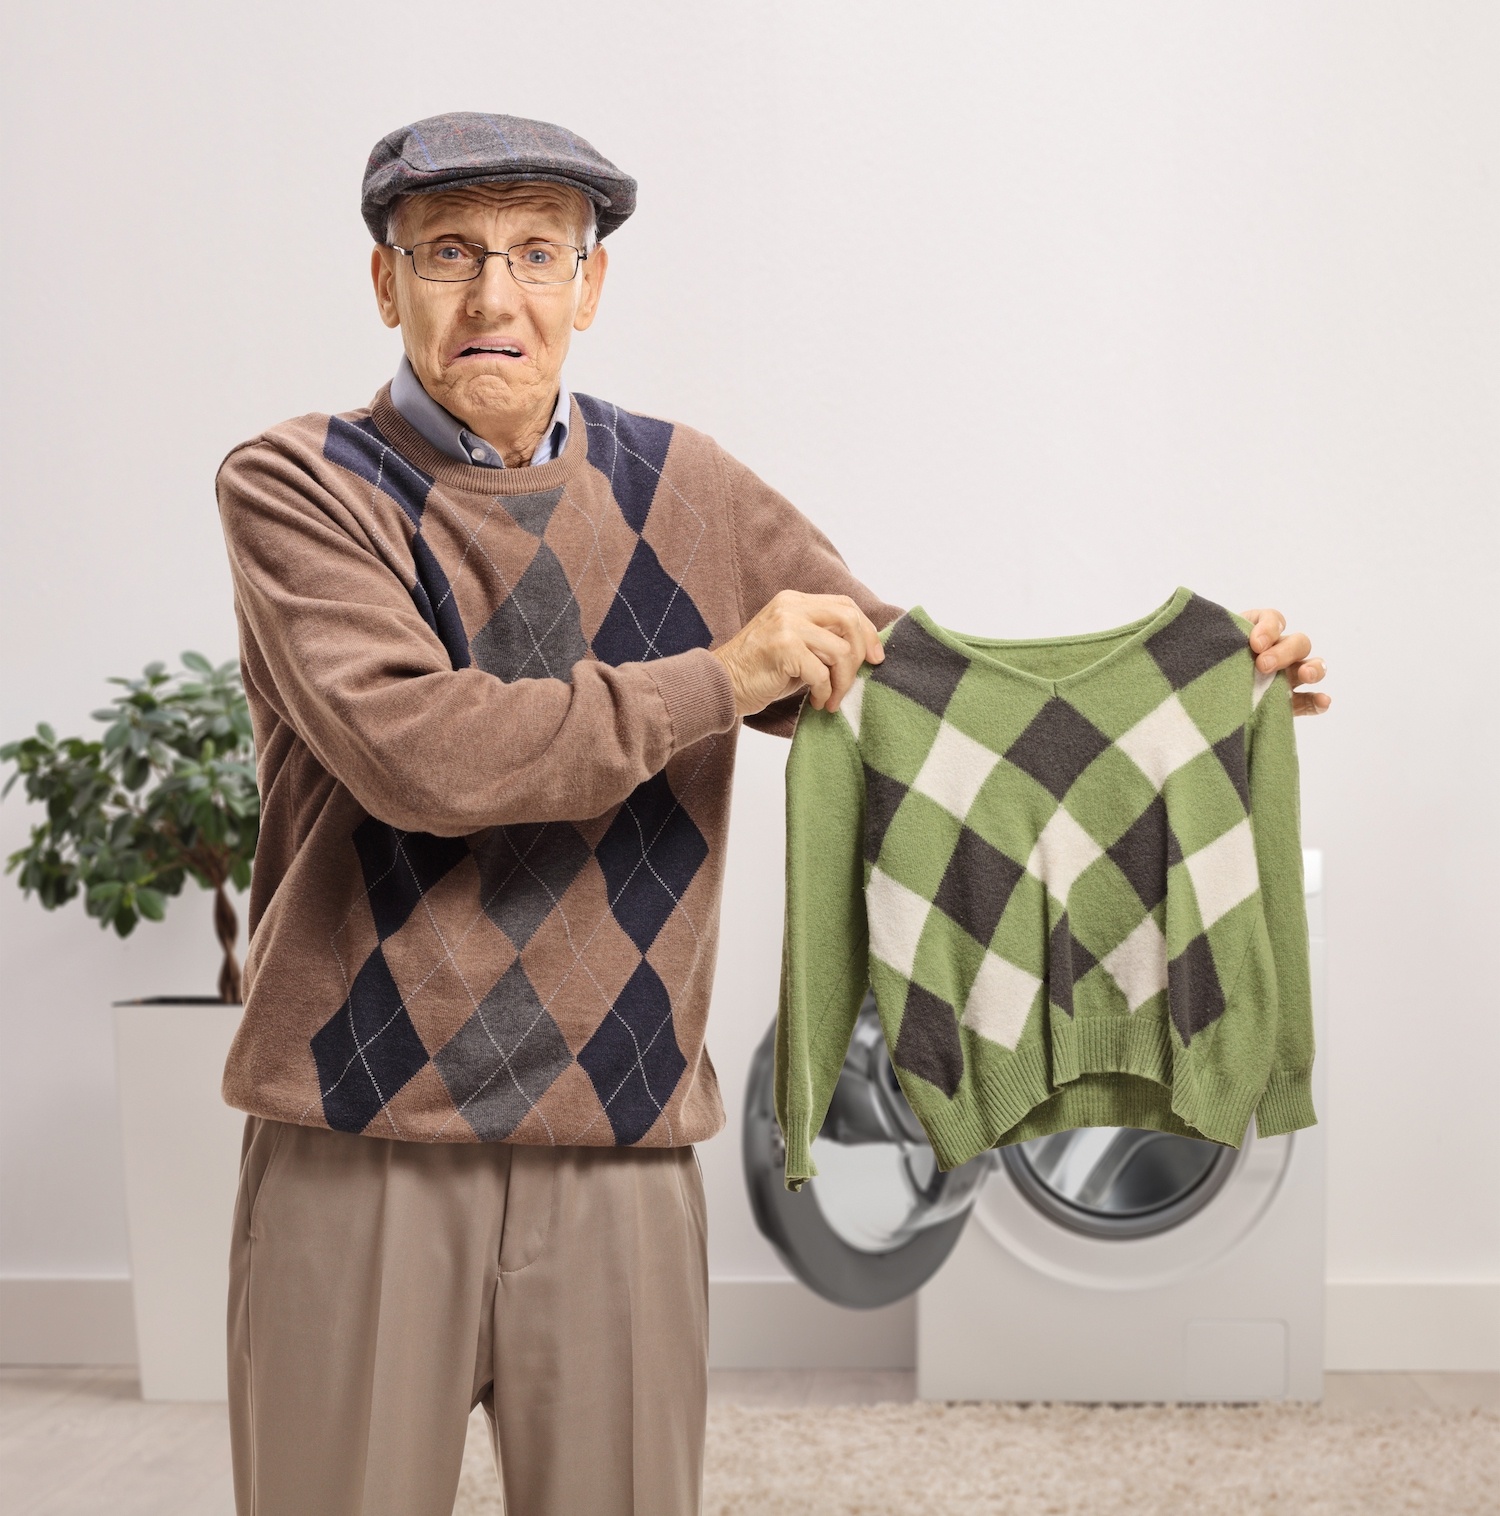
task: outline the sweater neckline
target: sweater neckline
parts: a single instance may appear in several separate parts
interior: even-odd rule
[[[500,469],[462,463],[446,456],[410,425],[391,402],[389,382],[378,391],[369,409],[380,434],[411,464],[443,487],[489,498],[536,494],[568,484],[586,459],[588,449],[587,428],[576,395],[570,395],[570,418],[567,439],[561,456],[547,463]]]
[[[1075,635],[1026,639],[993,639],[955,632],[937,624],[920,605],[906,613],[937,640],[970,660],[1016,680],[1055,692],[1078,685],[1099,675],[1174,619],[1192,598],[1192,591],[1180,586],[1164,604],[1140,619],[1112,629]],[[1031,673],[1004,660],[998,653],[1008,648],[1051,648],[1085,645],[1122,637],[1127,639],[1084,668],[1057,680]]]

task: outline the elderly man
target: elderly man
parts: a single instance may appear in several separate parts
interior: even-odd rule
[[[702,434],[568,391],[561,378],[572,335],[595,321],[609,263],[601,239],[632,213],[635,183],[571,132],[503,116],[454,113],[397,130],[377,144],[363,182],[377,307],[406,348],[398,373],[366,410],[287,421],[231,452],[218,479],[259,756],[264,825],[253,890],[245,1017],[225,1074],[226,1098],[249,1114],[232,1258],[229,1358],[238,1509],[261,1516],[448,1516],[472,1406],[487,1408],[511,1516],[696,1512],[705,1414],[707,1311],[704,1195],[693,1148],[724,1122],[705,1042],[736,734],[741,720],[786,734],[801,698],[835,708],[864,660],[882,660],[876,629],[900,614],[856,582],[828,541],[783,498]],[[1306,640],[1266,611],[1251,638],[1261,667],[1321,679]]]

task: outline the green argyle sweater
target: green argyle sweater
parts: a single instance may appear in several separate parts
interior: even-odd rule
[[[945,1170],[993,1147],[1083,1125],[1141,1126],[1238,1146],[1252,1114],[1263,1137],[1313,1124],[1309,1077],[1314,1054],[1298,816],[1298,770],[1287,681],[1255,672],[1244,620],[1182,588],[1163,608],[1133,625],[1083,637],[1005,642],[953,634],[914,609],[885,632],[886,661],[865,669],[836,714],[803,709],[787,775],[787,905],[775,1083],[791,1188],[817,1173],[809,1149],[824,1120],[866,986],[872,987],[898,1080]]]

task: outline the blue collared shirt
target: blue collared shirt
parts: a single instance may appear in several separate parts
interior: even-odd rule
[[[391,402],[404,419],[433,447],[455,462],[504,469],[504,461],[496,449],[473,433],[428,394],[404,354],[391,385]],[[552,461],[561,455],[567,439],[570,416],[570,395],[565,385],[561,385],[551,421],[530,460],[532,466]]]

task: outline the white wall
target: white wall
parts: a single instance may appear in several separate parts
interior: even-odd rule
[[[522,25],[511,8],[476,6],[453,28],[411,3],[53,4],[10,7],[5,63],[4,394],[3,736],[43,719],[80,728],[110,675],[190,646],[227,657],[234,635],[211,486],[216,460],[237,440],[291,413],[361,405],[391,372],[397,352],[368,295],[357,183],[369,145],[391,126],[447,108],[486,108],[565,121],[642,180],[639,215],[616,239],[604,313],[569,368],[574,386],[704,427],[803,505],[881,592],[976,633],[1032,635],[1107,627],[1145,612],[1181,581],[1240,608],[1269,598],[1315,632],[1338,700],[1333,717],[1301,727],[1307,843],[1327,849],[1331,956],[1330,1273],[1336,1280],[1441,1283],[1500,1278],[1494,942],[1497,395],[1500,347],[1496,8],[1483,3],[1047,4],[569,3]],[[73,911],[52,918],[2,888],[5,1208],[0,1274],[119,1275],[126,1265],[106,1002],[127,994],[207,989],[215,956],[201,899],[121,948]],[[779,928],[780,747],[747,735],[735,814],[720,987],[710,1037],[736,1120],[747,1056],[772,1014]],[[734,1135],[708,1147],[716,1276],[779,1274],[742,1201]],[[908,257],[932,240],[970,250],[952,278],[912,278]],[[0,812],[3,847],[19,845],[26,817],[14,798]]]

